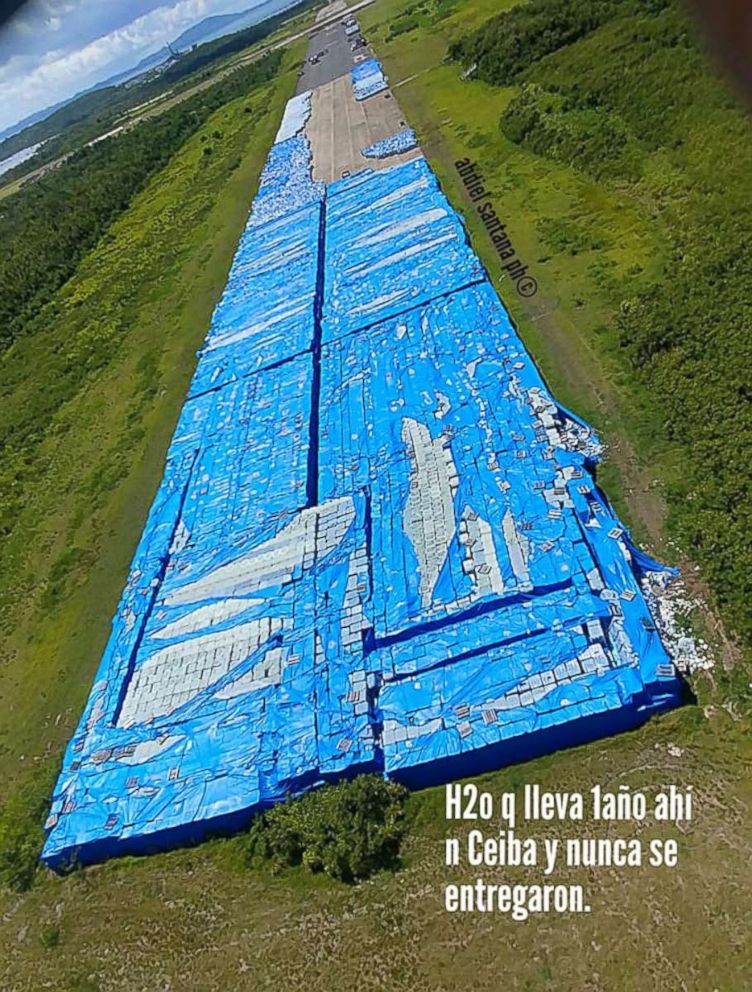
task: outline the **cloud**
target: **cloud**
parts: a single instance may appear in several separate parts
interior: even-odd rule
[[[57,0],[32,0],[22,6],[20,10],[3,28],[0,38],[5,47],[21,40],[32,40],[39,41],[46,27],[50,26],[54,30],[59,30],[65,23],[69,15],[88,2],[85,0],[66,0],[62,3]]]
[[[42,52],[26,52],[12,56],[0,65],[0,128],[31,113],[75,94],[114,73],[124,70],[177,36],[182,31],[211,14],[240,12],[249,6],[245,0],[175,0],[175,2],[158,6],[80,45],[63,44]],[[40,31],[39,16],[43,19],[44,26],[58,36],[63,26],[59,14],[67,12],[66,28],[70,31],[79,20],[79,37],[84,34],[85,24],[92,4],[101,10],[100,0],[70,0],[63,4],[40,1],[36,7],[36,16],[16,23],[13,27],[24,34],[32,23]],[[136,5],[131,1],[127,5],[131,12]],[[141,11],[149,3],[141,1]],[[47,38],[47,45],[55,39]]]

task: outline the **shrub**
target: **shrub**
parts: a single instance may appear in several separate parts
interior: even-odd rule
[[[44,948],[48,950],[52,950],[59,946],[60,940],[60,930],[56,925],[43,929],[40,935],[40,940]]]
[[[349,883],[365,879],[381,869],[394,869],[398,866],[400,845],[404,832],[404,803],[408,792],[403,787],[374,776],[360,776],[354,780],[323,788],[274,807],[256,818],[250,830],[248,851],[250,863],[270,862],[277,868],[303,864],[312,872],[323,871],[335,879]]]
[[[392,24],[388,38],[390,40],[402,34],[411,32],[419,27],[419,20],[415,17],[403,17],[398,19]]]
[[[490,19],[471,35],[455,40],[449,48],[449,57],[466,65],[477,63],[478,78],[497,85],[508,85],[523,71],[546,56],[576,42],[615,18],[635,13],[656,14],[669,4],[672,0],[532,0],[526,3],[520,3]]]
[[[641,171],[639,146],[618,115],[601,107],[582,109],[574,103],[533,83],[525,83],[506,108],[500,120],[500,127],[508,139],[534,152],[586,172],[596,177],[621,176],[636,179]]]
[[[57,769],[51,763],[38,770],[34,777],[7,802],[0,812],[0,885],[16,891],[24,891],[30,888],[33,881],[44,840],[43,824],[49,808],[50,796]]]

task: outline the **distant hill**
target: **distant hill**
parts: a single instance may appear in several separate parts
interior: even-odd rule
[[[193,45],[209,41],[235,30],[234,22],[243,16],[240,12],[226,15],[216,15],[208,17],[185,31],[172,42],[172,47],[177,50],[187,50]]]
[[[147,56],[134,66],[117,74],[112,76],[90,88],[85,93],[120,85],[145,73],[163,63],[170,55],[169,47],[165,46]]]
[[[74,96],[69,99],[60,102],[35,113],[12,125],[0,132],[0,142],[1,142],[19,133],[29,127],[41,121],[63,107],[72,100],[78,97]]]
[[[243,30],[297,4],[301,0],[263,0],[254,6],[234,14],[210,16],[189,28],[167,45],[148,55],[132,67],[108,78],[66,99],[33,114],[0,132],[0,143],[43,121],[69,104],[98,91],[120,85],[153,69],[167,60],[171,51],[186,52],[194,47]],[[14,142],[12,146],[0,149],[0,159],[19,150],[23,143]]]
[[[195,46],[201,45],[254,24],[268,16],[270,12],[280,9],[289,4],[290,0],[269,0],[243,12],[224,15],[214,15],[206,18],[189,28],[169,43],[145,57],[134,66],[108,78],[92,88],[94,90],[119,85],[137,77],[164,63],[170,56],[172,52],[186,52]]]
[[[80,94],[27,118],[14,127],[8,129],[0,135],[0,161],[12,156],[28,146],[46,141],[69,127],[89,118],[95,120],[97,115],[110,109],[118,91],[113,87],[103,87]]]
[[[184,51],[196,44],[202,44],[244,29],[294,4],[298,0],[262,0],[258,4],[237,14],[215,15],[206,18],[194,26],[188,29],[172,42],[172,48],[179,51]]]
[[[185,31],[170,44],[173,50],[184,52],[197,44],[203,44],[243,30],[260,22],[277,13],[297,4],[301,0],[262,0],[256,5],[241,12],[233,14],[210,16]]]

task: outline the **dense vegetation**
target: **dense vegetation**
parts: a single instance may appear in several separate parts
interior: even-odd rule
[[[85,121],[98,122],[105,116],[109,116],[126,106],[134,104],[143,98],[130,91],[112,85],[82,95],[64,104],[48,116],[0,142],[0,161],[10,157],[15,153],[34,144],[45,142]],[[4,183],[8,174],[3,176]]]
[[[209,89],[200,92],[171,109],[116,137],[81,150],[55,172],[0,207],[0,346],[6,347],[29,329],[30,323],[74,270],[80,260],[154,173],[164,166],[180,145],[221,105],[271,78],[277,70],[281,57],[278,51],[235,71]]]
[[[39,863],[39,856],[44,840],[44,823],[49,810],[51,793],[58,770],[57,763],[48,763],[36,772],[0,809],[0,889],[5,888],[15,891],[25,891],[32,885]]]
[[[350,883],[367,878],[379,870],[395,868],[398,864],[400,845],[405,830],[404,809],[407,792],[403,787],[375,776],[361,776],[353,780],[326,787],[274,807],[256,818],[250,830],[248,849],[251,863],[269,862],[276,868],[303,865],[313,872],[325,872],[335,879]]]
[[[478,76],[490,82],[503,85],[543,57],[574,43],[610,20],[637,11],[655,11],[667,6],[672,0],[532,0],[489,20],[478,32],[454,42],[448,53],[453,59],[477,65]]]
[[[445,19],[457,8],[459,0],[415,0],[405,8],[400,17],[394,19],[391,23],[388,36],[389,40],[414,31],[421,27],[429,27]]]
[[[670,262],[657,280],[636,296],[616,299],[613,314],[624,351],[661,412],[663,438],[679,453],[669,495],[674,531],[709,579],[730,625],[752,645],[752,502],[750,491],[752,456],[752,343],[748,334],[752,307],[752,133],[749,121],[702,52],[687,14],[672,0],[533,0],[499,16],[452,46],[452,54],[489,83],[519,87],[499,122],[506,137],[533,152],[564,163],[605,183],[616,183],[666,229],[672,246]]]
[[[613,177],[638,178],[640,170],[640,154],[636,142],[620,117],[603,107],[582,106],[576,100],[552,93],[533,83],[525,83],[518,96],[509,106],[502,117],[502,128],[507,137],[534,152],[588,172],[597,178]]]

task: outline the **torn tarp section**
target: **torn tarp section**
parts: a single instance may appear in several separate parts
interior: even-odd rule
[[[330,185],[327,201],[323,341],[331,341],[429,300],[485,278],[484,270],[470,247],[461,220],[448,203],[425,159],[419,158],[395,168],[379,172],[366,171]]]
[[[423,158],[378,173],[367,170],[324,187],[311,181],[309,144],[298,132],[307,104],[301,99],[289,108],[216,311],[166,459],[164,475],[135,554],[107,646],[53,796],[43,857],[52,866],[95,861],[123,852],[143,853],[241,827],[260,809],[320,784],[367,770],[420,786],[477,772],[629,727],[679,701],[680,684],[650,607],[658,564],[635,547],[592,475],[602,449],[592,428],[553,399],[465,236],[465,230]]]
[[[311,109],[312,91],[305,91],[289,100],[285,108],[282,120],[274,144],[278,144],[300,134],[305,127],[310,117]]]
[[[247,227],[239,243],[224,293],[214,312],[210,329],[202,349],[190,391],[192,397],[249,375],[309,350],[312,346],[315,332],[314,313],[320,252],[319,240],[322,210],[320,203],[314,203],[263,225]]]

